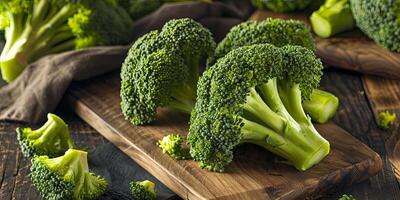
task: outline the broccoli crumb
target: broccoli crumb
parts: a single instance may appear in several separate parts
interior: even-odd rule
[[[385,130],[389,129],[391,125],[393,125],[397,119],[397,117],[395,113],[392,113],[388,111],[382,111],[384,112],[380,112],[378,116],[378,125],[381,129]]]

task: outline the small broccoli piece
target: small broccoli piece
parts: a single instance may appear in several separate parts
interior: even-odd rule
[[[155,120],[156,109],[159,107],[170,107],[186,113],[190,113],[193,107],[196,98],[197,82],[199,75],[199,68],[201,58],[212,54],[215,48],[215,44],[211,32],[190,18],[172,20],[166,23],[161,31],[153,31],[143,36],[136,41],[131,48],[123,64],[121,71],[121,108],[126,119],[136,125],[150,123]]]
[[[321,6],[319,10],[313,13],[310,18],[311,24],[314,31],[317,35],[323,38],[327,38],[339,33],[353,29],[355,26],[355,22],[351,12],[350,5],[348,0],[327,0],[324,5]]]
[[[132,181],[130,184],[130,190],[134,199],[137,200],[152,200],[156,199],[156,194],[157,196],[155,189],[155,184],[152,182],[148,180],[144,180],[146,181]]]
[[[295,11],[298,10],[303,10],[309,6],[312,1],[313,0],[252,0],[252,2],[253,6],[259,9],[268,9],[273,11],[282,13]]]
[[[383,111],[385,112],[380,112],[378,116],[378,126],[382,129],[386,130],[387,129],[396,122],[397,118],[397,117],[396,113],[392,113],[388,111]]]
[[[107,187],[107,183],[105,179],[90,172],[89,170],[87,158],[87,152],[73,149],[69,149],[64,155],[56,158],[50,158],[47,156],[36,156],[32,159],[31,174],[30,174],[33,184],[43,198],[56,200],[67,199],[82,200],[95,199],[101,196],[105,191]]]
[[[357,25],[368,37],[372,39],[378,44],[383,47],[396,52],[400,52],[400,0],[350,0],[350,6],[355,20]]]
[[[217,45],[214,56],[208,60],[208,65],[210,66],[214,64],[217,60],[236,48],[256,44],[261,44],[268,43],[280,47],[287,45],[297,45],[302,46],[314,51],[315,47],[311,32],[304,22],[293,20],[288,20],[268,18],[260,22],[250,21],[244,22],[233,27],[223,40]]]
[[[49,113],[47,116],[48,120],[42,127],[36,130],[32,130],[31,128],[16,128],[17,138],[20,144],[21,150],[25,157],[30,158],[34,157],[36,155],[46,155],[50,157],[55,157],[63,155],[67,150],[75,147],[69,133],[67,124],[63,120],[57,116],[53,114]]]
[[[183,138],[183,137],[177,134],[170,134],[168,135],[163,137],[161,141],[160,139],[158,142],[158,146],[162,149],[164,154],[167,153],[171,157],[175,159],[180,160],[188,159],[191,157],[190,156],[189,152],[185,149],[182,148]]]
[[[310,99],[306,100],[304,100],[302,105],[307,114],[308,113],[313,121],[323,124],[329,121],[335,114],[339,106],[339,99],[334,95],[328,92],[316,89],[311,93]]]
[[[28,64],[46,55],[56,53],[93,46],[104,45],[124,44],[130,42],[133,23],[127,12],[116,3],[115,0],[100,0],[96,1],[86,0],[81,1],[69,0],[65,0],[61,1],[57,0],[7,0],[0,1],[1,23],[1,28],[5,30],[6,43],[0,57],[0,64],[3,78],[8,82],[13,81],[23,70]]]
[[[356,200],[356,198],[355,198],[351,195],[343,194],[345,195],[341,195],[343,196],[338,199],[339,200]]]
[[[306,170],[318,163],[330,152],[330,143],[319,134],[304,111],[302,105],[302,100],[309,98],[312,92],[318,85],[321,78],[323,65],[313,52],[303,47],[290,45],[279,48],[269,44],[259,44],[235,49],[222,58],[218,60],[216,64],[205,71],[199,81],[196,104],[191,116],[188,140],[191,155],[194,160],[198,161],[201,167],[212,171],[223,172],[225,166],[232,162],[235,147],[243,143],[250,143],[258,145],[287,160],[292,165],[301,171]]]

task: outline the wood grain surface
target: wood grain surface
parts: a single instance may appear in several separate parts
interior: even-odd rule
[[[382,76],[391,78],[400,79],[400,53],[395,53],[378,46],[371,40],[364,36],[359,30],[355,30],[325,39],[315,37],[316,43],[316,54],[328,65],[348,70],[356,71],[362,73]],[[296,19],[301,20],[309,24],[308,13],[299,13],[287,14],[275,13],[268,11],[256,11],[250,19],[259,21],[269,17],[288,19]]]
[[[133,159],[180,196],[187,199],[298,199],[318,196],[333,188],[340,188],[353,183],[361,181],[379,172],[383,166],[379,155],[335,124],[320,125],[316,127],[331,143],[332,153],[318,165],[305,172],[300,172],[289,166],[273,162],[274,156],[264,150],[253,145],[243,145],[236,150],[234,162],[228,166],[225,173],[213,173],[199,168],[195,161],[176,161],[165,155],[161,151],[155,144],[160,138],[169,133],[178,133],[186,136],[188,116],[166,109],[160,109],[158,113],[158,119],[155,124],[144,126],[134,126],[124,120],[120,110],[119,83],[119,75],[115,73],[105,76],[73,84],[68,93],[67,97],[71,106],[76,112],[81,117],[104,136],[123,150]]]

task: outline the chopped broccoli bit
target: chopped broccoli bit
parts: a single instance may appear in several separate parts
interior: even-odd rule
[[[355,20],[357,25],[366,35],[372,39],[378,44],[383,47],[396,52],[400,52],[400,0],[350,0],[350,6]]]
[[[37,155],[46,155],[50,157],[55,157],[63,155],[67,150],[75,147],[69,133],[67,124],[63,120],[57,116],[53,114],[49,113],[47,116],[48,120],[42,127],[36,130],[32,130],[31,128],[16,128],[17,138],[19,142],[22,152],[26,158],[31,158]]]
[[[159,107],[169,107],[190,114],[195,102],[200,61],[202,57],[210,55],[214,52],[215,44],[211,33],[200,24],[191,19],[186,18],[172,20],[166,23],[161,31],[152,31],[143,36],[136,41],[131,48],[121,70],[121,109],[126,119],[136,125],[150,123],[155,120],[156,109]]]
[[[167,153],[171,157],[175,159],[180,160],[189,159],[190,157],[189,151],[186,151],[188,150],[182,148],[183,138],[183,137],[177,134],[170,134],[168,135],[163,137],[161,141],[160,139],[158,142],[158,146],[162,149],[164,154]]]
[[[290,12],[298,10],[302,10],[308,7],[312,1],[313,0],[252,0],[252,5],[259,9],[268,9],[273,11],[282,13],[286,12]]]
[[[213,171],[221,172],[233,160],[233,151],[238,144],[245,143],[250,143],[258,145],[287,160],[293,166],[302,171],[306,170],[318,163],[330,152],[330,143],[319,134],[304,111],[302,105],[302,99],[308,99],[313,91],[318,85],[322,75],[322,64],[312,51],[303,47],[289,45],[279,48],[269,44],[259,44],[235,49],[217,61],[215,65],[206,70],[199,81],[196,105],[192,113],[188,138],[188,142],[191,147],[190,152],[194,160],[198,161],[201,167]]]
[[[135,200],[152,200],[156,199],[156,197],[155,184],[152,182],[148,180],[143,181],[139,182],[132,181],[130,185],[130,189],[133,197],[134,197]]]
[[[130,42],[133,23],[127,12],[112,0],[100,0],[96,1],[86,0],[81,1],[69,0],[60,1],[56,0],[8,0],[0,2],[1,22],[1,27],[5,32],[6,42],[0,58],[0,64],[3,78],[8,82],[13,81],[23,70],[28,64],[46,55],[98,45],[105,45],[124,44]]]
[[[104,193],[107,187],[107,183],[105,179],[90,172],[89,170],[87,158],[87,152],[73,149],[69,149],[64,155],[56,158],[50,158],[47,156],[36,156],[32,159],[31,174],[30,174],[33,184],[43,198],[56,200],[67,199],[81,200],[96,199]]]
[[[329,121],[335,114],[339,106],[339,99],[334,95],[328,92],[316,89],[311,93],[310,99],[303,101],[303,107],[307,114],[308,113],[313,121],[323,124]]]
[[[392,113],[388,111],[383,111],[385,112],[380,112],[378,118],[378,126],[382,129],[389,129],[389,127],[395,123],[397,119],[397,117],[396,113]]]
[[[314,32],[319,36],[323,38],[327,38],[339,33],[349,30],[353,29],[355,25],[355,22],[351,12],[350,5],[348,0],[327,0],[324,5],[321,6],[319,10],[314,12],[311,16],[310,19]]]

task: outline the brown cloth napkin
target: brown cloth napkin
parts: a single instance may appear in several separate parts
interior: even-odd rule
[[[130,46],[112,46],[110,47],[96,47],[78,51],[71,51],[59,54],[46,56],[29,65],[19,77],[10,84],[0,89],[0,120],[20,121],[32,123],[37,123],[44,120],[47,113],[52,112],[61,100],[71,81],[83,80],[115,70],[119,69]],[[158,29],[171,19],[178,18],[189,17],[194,19],[201,23],[212,31],[217,41],[224,37],[227,32],[233,26],[248,18],[251,13],[252,9],[250,2],[246,0],[231,0],[229,1],[217,1],[213,3],[183,3],[165,4],[155,12],[136,21],[132,41],[151,30]]]

